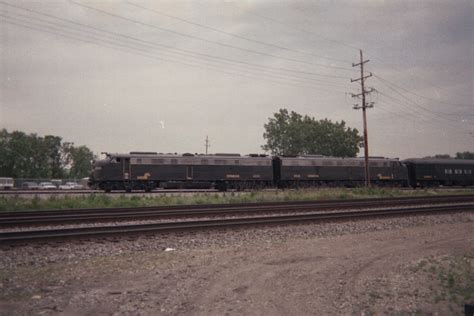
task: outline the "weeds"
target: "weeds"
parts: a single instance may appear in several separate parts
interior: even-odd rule
[[[322,189],[312,189],[277,191],[257,191],[237,193],[238,192],[228,192],[223,194],[213,193],[206,193],[189,196],[160,194],[156,196],[139,196],[96,194],[78,197],[57,197],[53,196],[47,199],[43,199],[36,196],[30,199],[22,198],[20,196],[6,197],[0,197],[0,211],[31,210],[60,209],[91,208],[114,207],[129,207],[194,204],[217,204],[282,201],[324,200],[345,199],[381,198],[385,197],[408,196],[438,195],[445,194],[474,194],[474,191],[468,191],[448,192],[444,191],[428,190],[406,191],[398,189],[386,188],[355,188],[351,189],[341,188],[326,188]]]
[[[469,302],[474,300],[474,255],[470,254],[465,254],[464,256],[450,257],[446,257],[439,261],[429,261],[430,266],[428,270],[431,273],[435,275],[435,279],[438,284],[438,290],[434,294],[434,304],[443,301],[447,301],[451,309],[457,306],[461,303]]]

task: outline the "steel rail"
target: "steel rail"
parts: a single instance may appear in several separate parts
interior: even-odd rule
[[[114,211],[145,210],[153,210],[164,209],[168,210],[173,209],[191,209],[214,208],[225,208],[255,206],[295,205],[312,204],[345,203],[372,202],[387,202],[429,200],[429,201],[444,200],[450,201],[454,199],[459,201],[474,200],[474,194],[464,195],[460,195],[421,196],[381,198],[345,199],[341,200],[315,200],[293,201],[260,202],[240,203],[208,204],[177,205],[155,206],[131,207],[105,208],[86,208],[64,209],[59,209],[24,211],[8,211],[0,212],[0,218],[11,216],[32,215],[41,213],[42,214],[53,214],[65,212],[85,213],[92,212],[109,210]]]
[[[133,195],[154,194],[177,193],[218,193],[219,191],[215,189],[185,189],[181,190],[175,189],[164,189],[154,190],[150,192],[140,191],[124,192],[126,191],[113,191],[106,194],[103,190],[83,189],[70,189],[66,190],[10,190],[0,191],[0,196],[30,195],[55,195],[90,194],[88,195],[104,194],[108,195],[110,194]]]
[[[144,190],[137,190],[130,192],[126,192],[123,190],[117,190],[106,193],[103,190],[87,189],[47,190],[35,190],[13,189],[11,190],[4,190],[0,191],[0,196],[21,195],[48,195],[46,194],[55,195],[90,194],[90,195],[95,194],[115,195],[119,194],[124,195],[162,194],[171,193],[230,193],[234,191],[221,192],[216,189],[156,189],[146,193]],[[452,190],[467,191],[473,190],[474,186],[450,186],[448,187],[432,187],[431,189],[442,191],[448,191]],[[416,189],[410,188],[399,188],[400,190],[407,191],[416,191]],[[241,191],[245,193],[250,191]]]
[[[402,209],[383,209],[367,211],[361,211],[325,213],[268,216],[226,219],[202,220],[169,222],[149,224],[139,224],[115,226],[86,227],[45,230],[35,230],[11,232],[0,232],[0,242],[5,244],[15,242],[41,240],[76,237],[95,237],[136,233],[154,233],[172,231],[192,230],[214,228],[225,228],[243,226],[301,223],[320,221],[339,220],[349,219],[354,220],[367,218],[408,215],[422,215],[438,213],[451,213],[463,211],[474,212],[474,205],[460,205],[456,206],[450,205],[446,206],[419,207],[417,208],[409,207]]]
[[[474,195],[469,196],[453,196],[432,198],[386,199],[351,200],[341,201],[304,201],[300,202],[264,203],[232,204],[176,206],[108,209],[81,209],[76,211],[72,210],[39,211],[17,212],[11,212],[0,214],[0,227],[22,226],[29,225],[52,225],[96,221],[121,221],[125,220],[175,218],[184,217],[223,216],[242,214],[250,214],[271,212],[302,211],[321,211],[323,210],[389,206],[393,207],[426,203],[434,204],[450,202],[451,203],[474,202]]]

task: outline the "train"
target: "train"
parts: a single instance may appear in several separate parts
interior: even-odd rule
[[[89,183],[91,188],[105,191],[122,190],[129,192],[133,190],[142,190],[149,192],[157,188],[170,189],[207,189],[214,188],[220,191],[271,188],[343,187],[359,187],[365,185],[365,165],[364,158],[343,158],[314,155],[290,156],[271,156],[260,154],[243,155],[230,153],[219,153],[210,155],[185,153],[186,154],[161,154],[154,152],[132,152],[128,153],[105,153],[106,158],[94,161]],[[415,158],[402,161],[396,158],[369,157],[370,182],[375,186],[400,187],[467,186],[474,186],[474,160],[448,159],[425,159]]]

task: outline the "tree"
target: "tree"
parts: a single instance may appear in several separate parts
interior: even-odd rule
[[[64,167],[68,162],[67,154],[63,150],[62,138],[57,136],[47,135],[44,138],[43,144],[45,152],[48,158],[49,169],[50,173],[50,177],[55,178],[62,178],[65,176]]]
[[[7,170],[11,173],[12,177],[25,177],[32,173],[33,169],[32,162],[33,162],[34,144],[34,137],[35,136],[31,137],[24,133],[19,131],[14,131],[7,136],[6,160],[6,164]]]
[[[456,159],[474,159],[474,152],[464,151],[466,152],[457,152],[456,155]]]
[[[457,152],[455,156],[456,157],[452,157],[448,154],[437,154],[433,156],[426,156],[423,158],[428,158],[447,159],[474,159],[474,152],[464,151],[466,152]]]
[[[79,147],[71,147],[70,154],[71,159],[72,163],[71,167],[69,171],[69,178],[80,178],[87,177],[92,169],[92,163],[94,158],[94,154],[90,149],[85,146],[81,146]]]
[[[452,159],[452,157],[448,154],[437,154],[433,156],[428,156],[422,157],[427,159],[429,158],[442,159]]]
[[[91,162],[93,158],[93,154],[87,147],[83,146],[75,148],[72,143],[63,142],[61,137],[49,135],[41,137],[35,134],[29,134],[19,131],[14,131],[10,133],[4,128],[0,132],[0,176],[4,176],[18,178],[65,178],[68,174],[68,169],[72,170],[74,177],[85,177],[91,169]]]
[[[318,154],[327,156],[350,157],[355,157],[359,150],[359,143],[363,140],[357,129],[348,128],[344,121],[334,123],[330,120],[326,119],[317,121],[314,117],[304,116],[293,111],[290,112],[286,109],[280,109],[279,112],[275,113],[264,126],[265,130],[263,136],[267,143],[261,147],[262,149],[276,155],[289,155]]]

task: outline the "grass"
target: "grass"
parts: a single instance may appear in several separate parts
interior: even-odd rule
[[[352,189],[340,188],[327,188],[323,189],[311,189],[291,191],[259,191],[239,193],[229,192],[223,194],[215,193],[206,193],[191,195],[174,195],[162,194],[154,196],[138,196],[118,195],[95,194],[77,197],[57,197],[41,198],[37,196],[29,199],[18,196],[10,197],[0,197],[0,211],[63,209],[90,208],[155,206],[166,205],[205,204],[216,204],[285,201],[322,200],[348,199],[381,198],[404,196],[427,196],[453,194],[474,194],[474,190],[445,191],[437,190],[421,190],[411,191],[388,188],[356,188]]]
[[[474,300],[474,253],[469,252],[459,256],[448,256],[436,259],[432,258],[420,261],[412,270],[412,272],[422,271],[427,274],[432,283],[429,288],[432,292],[433,302],[436,304],[440,303],[448,306],[452,312],[465,304]],[[435,291],[431,285],[435,285]]]
[[[444,265],[439,265],[438,280],[442,288],[444,293],[442,293],[450,302],[455,304],[460,303],[466,303],[474,300],[474,254],[465,254],[467,255],[451,258],[450,258],[448,263]]]

